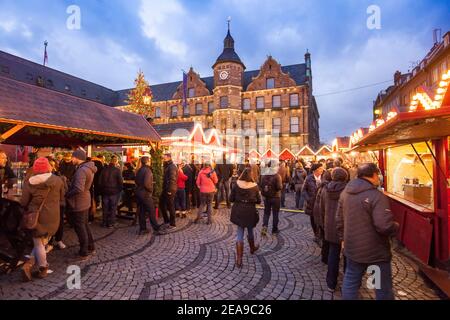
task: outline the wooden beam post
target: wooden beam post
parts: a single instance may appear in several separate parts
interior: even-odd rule
[[[2,142],[3,141],[7,139],[25,127],[25,125],[19,124],[17,125],[16,125],[2,134],[0,138]]]

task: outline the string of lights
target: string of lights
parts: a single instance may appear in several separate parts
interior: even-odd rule
[[[319,97],[334,95],[344,93],[350,92],[362,89],[376,86],[390,82],[392,82],[392,80],[388,80],[380,82],[379,82],[366,85],[353,88],[346,89],[338,91],[325,93],[323,94],[318,94],[314,95],[316,98]]]

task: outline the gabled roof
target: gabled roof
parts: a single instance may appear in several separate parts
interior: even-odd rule
[[[158,134],[143,116],[118,110],[99,103],[50,90],[0,76],[0,121],[4,123],[19,124],[40,128],[60,130],[69,130],[76,132],[103,136],[118,137],[122,139],[146,141],[160,141]],[[23,145],[29,145],[23,141],[26,129],[23,129],[12,137],[5,143]],[[37,143],[49,143],[43,139],[34,139],[33,143],[37,146]],[[59,146],[57,141],[49,141],[55,146]],[[67,140],[59,143],[63,144],[68,142]]]
[[[154,124],[153,127],[159,135],[163,138],[171,137],[174,133],[179,133],[183,132],[180,130],[185,130],[187,133],[186,138],[191,134],[195,126],[195,122],[178,122],[176,123],[158,124]]]

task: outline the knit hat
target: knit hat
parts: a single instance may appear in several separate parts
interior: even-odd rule
[[[73,152],[72,157],[72,158],[76,158],[82,161],[86,161],[86,152],[81,149],[77,149],[77,150]]]
[[[36,174],[41,174],[48,173],[52,171],[52,168],[47,158],[41,157],[37,159],[36,159],[33,165],[33,173]]]
[[[313,165],[312,163],[311,170],[313,172],[315,171],[321,167],[322,167],[322,164],[320,163],[314,163]]]
[[[331,175],[333,181],[346,181],[348,178],[348,174],[346,170],[342,168],[338,167],[334,169],[333,170]]]

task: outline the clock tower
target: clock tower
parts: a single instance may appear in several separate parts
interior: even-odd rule
[[[223,51],[213,66],[214,74],[214,101],[216,107],[213,116],[213,121],[216,128],[220,130],[223,135],[227,129],[241,129],[241,107],[242,103],[241,94],[243,90],[243,75],[245,67],[234,48],[234,40],[230,32],[230,19],[228,22],[228,31],[224,41],[224,47]]]

